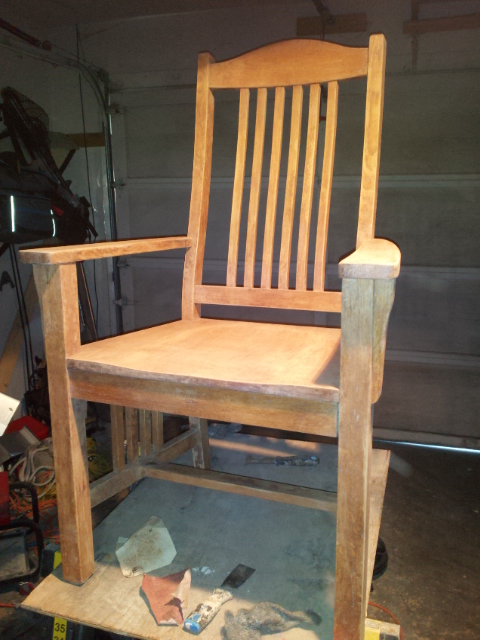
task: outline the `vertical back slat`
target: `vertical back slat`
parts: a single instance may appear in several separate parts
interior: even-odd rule
[[[384,34],[376,34],[371,36],[369,41],[368,74],[366,102],[365,131],[363,157],[358,229],[357,234],[357,249],[364,241],[374,237],[377,200],[383,111],[386,49],[386,42]]]
[[[309,112],[305,164],[301,207],[300,216],[296,276],[296,290],[306,290],[307,286],[308,252],[309,246],[309,234],[313,194],[315,175],[319,120],[320,114],[320,84],[312,84],[310,89]]]
[[[245,258],[244,287],[253,287],[254,283],[258,215],[259,202],[261,186],[266,115],[267,97],[267,88],[259,88],[257,92],[257,104],[254,147],[253,157],[247,231]]]
[[[278,188],[282,145],[284,114],[285,94],[285,87],[277,87],[275,91],[275,102],[273,124],[272,143],[267,201],[264,236],[262,265],[261,284],[261,288],[271,288],[271,284],[276,213],[278,197]]]
[[[194,301],[194,286],[201,284],[203,268],[203,263],[210,188],[213,133],[214,105],[214,98],[209,86],[209,68],[214,62],[214,57],[207,53],[202,53],[199,57],[197,84],[195,135],[194,150],[194,160],[188,236],[193,239],[194,243],[186,252],[185,261],[182,300],[182,319],[193,319],[199,317],[200,311]]]
[[[293,88],[289,151],[282,228],[279,268],[279,276],[278,289],[288,289],[289,283],[291,253],[292,233],[295,208],[297,185],[301,127],[303,99],[303,87],[299,85]]]
[[[328,93],[324,151],[320,197],[317,230],[313,289],[317,291],[323,291],[325,283],[326,249],[327,245],[328,227],[331,197],[334,162],[338,107],[338,82],[334,81],[328,84]]]
[[[236,286],[237,278],[238,254],[239,235],[240,227],[244,187],[245,165],[247,145],[248,129],[249,103],[249,98],[250,90],[245,88],[240,90],[238,135],[233,193],[228,256],[227,273],[226,286]]]

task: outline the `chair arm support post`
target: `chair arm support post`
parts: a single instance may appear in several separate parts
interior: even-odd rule
[[[52,247],[42,247],[20,250],[20,258],[22,262],[32,264],[65,264],[93,259],[108,258],[143,253],[148,253],[190,247],[192,243],[192,239],[186,236],[171,236],[173,237],[150,238],[123,240],[111,242],[103,242],[81,245],[75,245]]]
[[[372,379],[375,283],[373,279],[361,279],[345,278],[342,284],[342,315],[338,449],[337,521],[334,638],[349,640],[363,638],[368,559],[369,503],[369,488],[372,442]]]

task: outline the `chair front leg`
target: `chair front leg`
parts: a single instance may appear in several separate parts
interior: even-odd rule
[[[60,265],[34,265],[34,275],[41,307],[48,375],[52,433],[63,574],[65,581],[82,584],[94,572],[94,556],[89,483],[85,452],[85,403],[74,401],[71,397],[66,361],[68,356],[80,347],[80,337],[76,269],[74,264]]]
[[[372,355],[373,333],[373,301],[374,285],[373,280],[361,280],[345,279],[343,283],[340,393],[338,465],[336,559],[335,603],[334,618],[334,640],[363,640],[365,632],[365,619],[367,588],[369,509],[369,485],[372,444]]]

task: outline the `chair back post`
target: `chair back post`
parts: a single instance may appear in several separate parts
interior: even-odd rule
[[[209,85],[209,74],[211,66],[215,63],[214,57],[209,53],[200,53],[198,64],[194,156],[188,237],[193,240],[193,245],[187,250],[185,258],[182,304],[182,319],[194,319],[200,317],[200,305],[194,302],[194,289],[196,284],[201,284],[202,279],[206,229],[208,216],[212,155],[214,108],[214,98]]]
[[[378,191],[381,140],[382,132],[386,53],[386,40],[384,34],[375,34],[370,37],[369,43],[365,127],[359,214],[356,248],[358,248],[364,241],[374,237]]]

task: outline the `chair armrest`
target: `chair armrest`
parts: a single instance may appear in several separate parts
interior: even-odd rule
[[[400,269],[401,254],[399,248],[393,243],[387,240],[374,238],[363,243],[359,248],[346,258],[339,263],[339,274],[341,278],[362,279],[394,279],[399,275]]]
[[[194,241],[186,236],[171,236],[173,237],[150,238],[104,242],[81,245],[76,245],[52,247],[43,247],[20,250],[20,257],[22,262],[32,264],[61,264],[72,263],[86,260],[160,251],[190,247]]]

